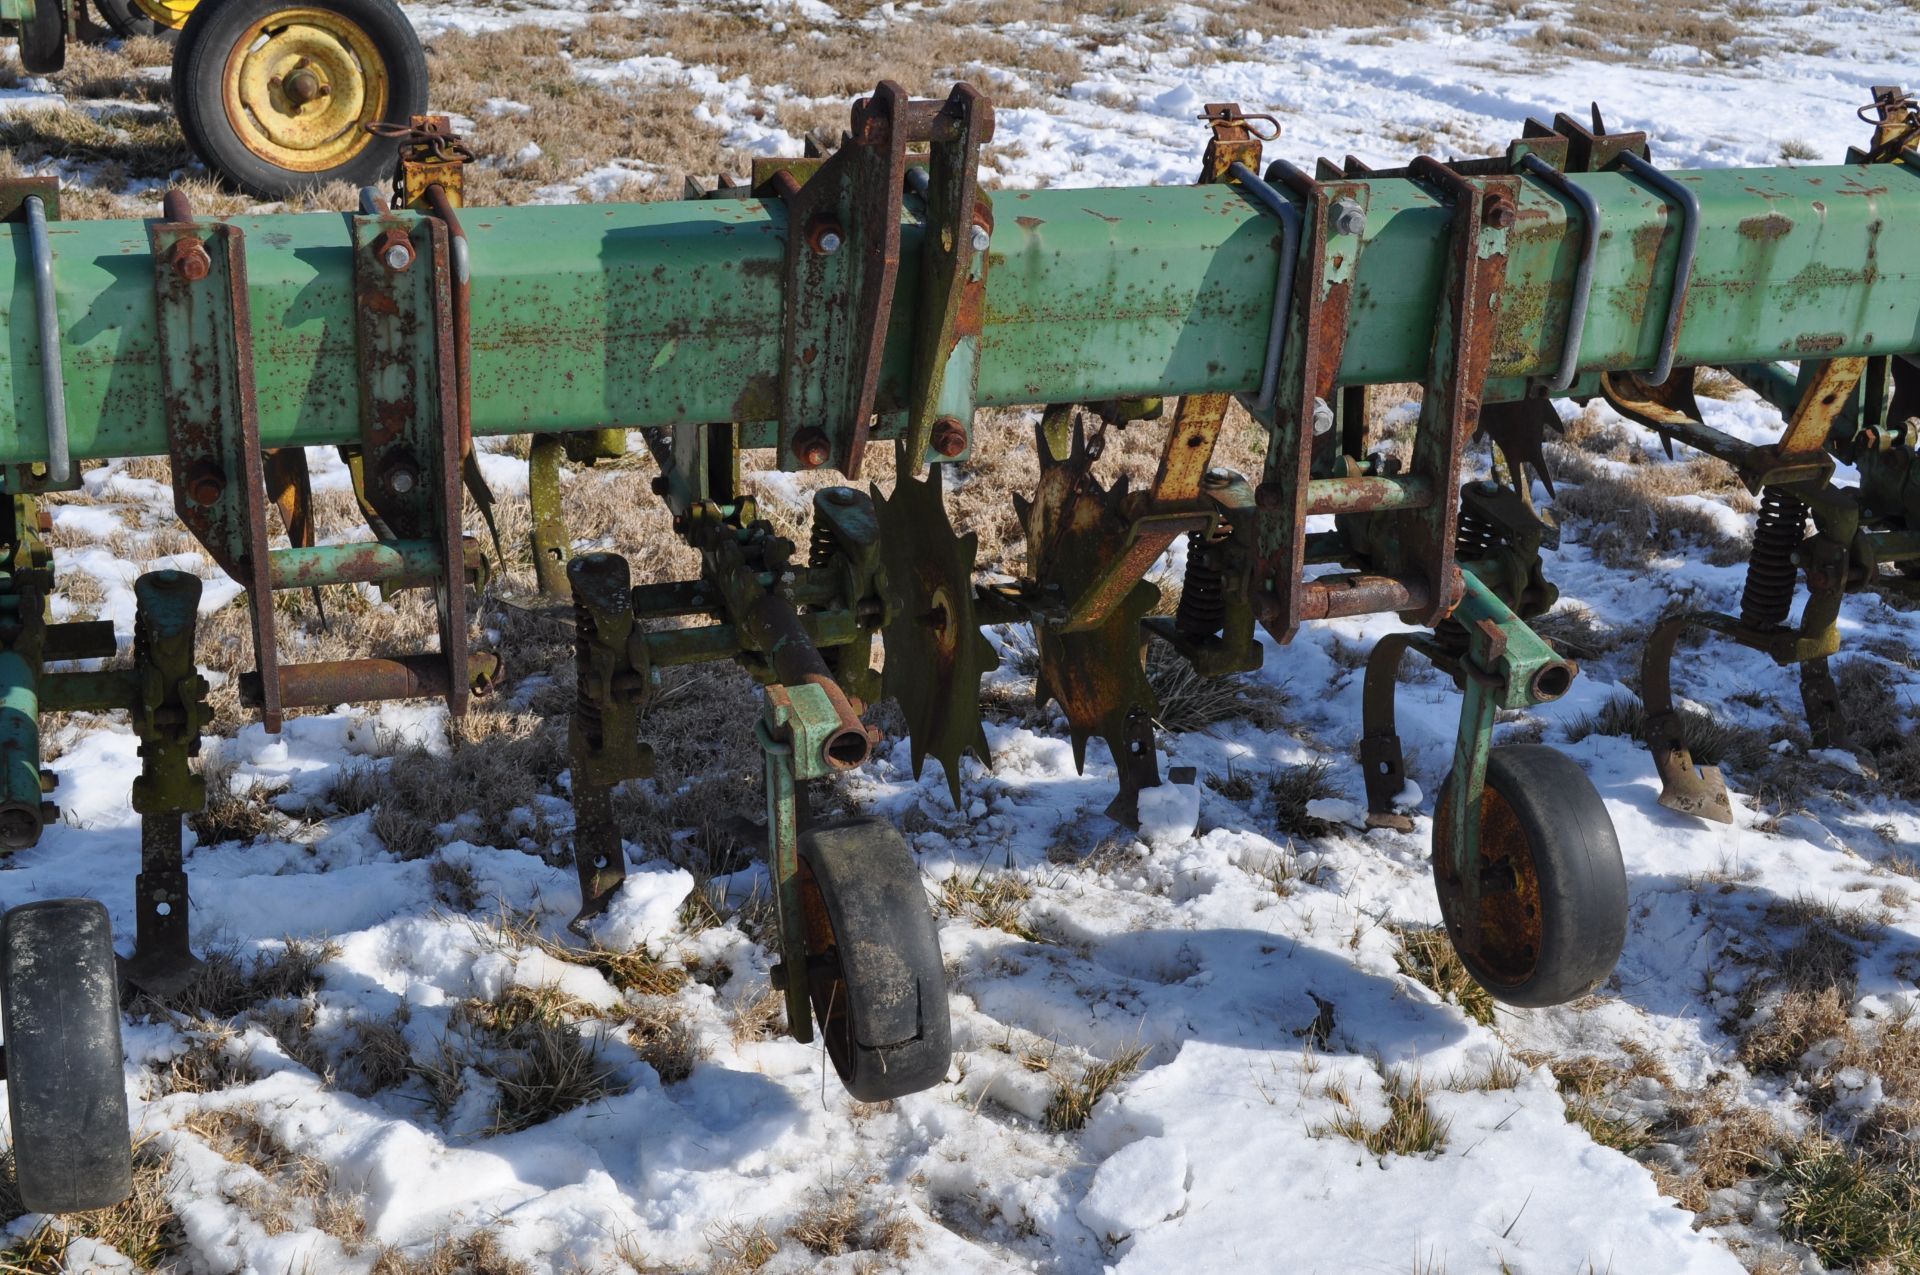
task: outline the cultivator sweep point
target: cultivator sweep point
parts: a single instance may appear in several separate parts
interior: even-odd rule
[[[985,627],[1030,624],[1038,647],[1037,699],[1059,704],[1079,767],[1097,737],[1114,760],[1123,822],[1160,777],[1145,642],[1158,635],[1205,677],[1253,670],[1311,620],[1389,613],[1413,627],[1382,639],[1367,663],[1360,756],[1372,823],[1412,831],[1394,704],[1395,670],[1417,650],[1462,689],[1455,755],[1433,817],[1436,887],[1449,934],[1474,977],[1510,1004],[1558,1004],[1605,980],[1625,941],[1626,882],[1607,809],[1576,766],[1549,748],[1492,746],[1495,715],[1560,699],[1578,669],[1529,627],[1558,597],[1542,566],[1559,530],[1533,507],[1556,396],[1602,400],[1660,435],[1730,463],[1763,501],[1740,615],[1681,614],[1651,635],[1642,688],[1666,804],[1730,819],[1725,783],[1688,756],[1666,667],[1682,631],[1704,626],[1801,668],[1816,743],[1841,742],[1828,670],[1846,592],[1902,586],[1919,546],[1913,458],[1920,439],[1920,241],[1893,228],[1920,224],[1920,108],[1898,90],[1876,90],[1873,146],[1832,167],[1674,173],[1653,166],[1646,137],[1559,115],[1493,157],[1392,168],[1260,161],[1267,117],[1209,105],[1200,181],[1189,188],[986,193],[977,177],[993,111],[970,87],[924,102],[887,83],[854,105],[851,133],[833,155],[755,163],[752,177],[674,204],[499,209],[461,220],[460,150],[441,120],[416,121],[390,200],[368,192],[359,213],[199,219],[174,195],[156,223],[57,223],[20,257],[62,274],[62,312],[18,270],[8,323],[51,332],[11,366],[13,429],[0,437],[7,486],[0,843],[29,847],[45,821],[36,721],[40,708],[126,708],[142,740],[140,913],[130,977],[163,988],[192,976],[179,817],[205,795],[189,764],[208,713],[190,655],[198,581],[171,572],[142,578],[131,671],[73,672],[58,662],[113,653],[107,625],[51,623],[37,493],[73,486],[85,459],[166,453],[180,517],[253,606],[256,669],[244,689],[271,730],[295,708],[432,695],[458,714],[496,669],[468,640],[467,608],[488,567],[460,518],[468,493],[492,522],[472,438],[530,433],[531,544],[539,589],[571,598],[578,676],[569,735],[581,928],[610,903],[626,870],[613,790],[653,769],[641,732],[659,669],[731,659],[765,685],[766,843],[790,1031],[810,1041],[816,1020],[849,1091],[871,1101],[927,1087],[945,1074],[949,1027],[936,931],[906,843],[876,822],[811,826],[806,785],[862,765],[881,738],[862,718],[881,697],[899,703],[912,773],[936,759],[959,806],[964,752],[990,762],[979,691],[1000,660]],[[623,557],[573,553],[561,499],[565,463],[623,456],[638,431],[678,536],[700,556],[698,579],[639,582]],[[272,594],[343,581],[434,593],[438,649],[369,660],[282,666]],[[954,531],[942,467],[970,458],[978,408],[1036,404],[1037,485],[1012,498],[1026,542],[1018,580],[981,582],[977,536]],[[743,450],[856,480],[880,444],[894,452],[894,482],[817,489],[805,555],[762,514],[740,475]],[[1697,365],[1725,367],[1788,413],[1780,442],[1755,446],[1705,425],[1689,385]],[[302,447],[341,447],[372,540],[317,545]],[[1386,451],[1366,389],[1406,381],[1422,391],[1409,445]],[[1267,440],[1261,472],[1246,476],[1213,462],[1236,402]],[[1149,429],[1161,438],[1151,483],[1109,478],[1100,461]],[[1173,615],[1158,615],[1150,568],[1184,540],[1186,578]],[[1,203],[27,230],[26,195],[55,212],[50,189],[16,182]],[[1858,487],[1834,485],[1836,459],[1857,467]],[[269,538],[266,505],[278,508],[287,543]],[[1810,600],[1790,625],[1800,573]]]

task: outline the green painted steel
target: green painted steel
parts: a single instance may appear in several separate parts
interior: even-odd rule
[[[37,816],[43,796],[39,776],[38,673],[33,663],[14,650],[0,650],[0,811],[23,808]]]
[[[269,557],[272,587],[276,590],[359,582],[431,582],[442,574],[437,543],[428,539],[387,541],[362,541],[275,550]]]
[[[770,419],[779,364],[784,213],[777,202],[720,199],[672,203],[471,209],[473,429],[481,435]],[[985,406],[1257,389],[1269,325],[1280,226],[1233,186],[1001,192],[997,194],[978,393]],[[1920,237],[1898,230],[1920,224],[1920,171],[1888,165],[1675,173],[1701,201],[1700,249],[1678,345],[1681,365],[1920,351]],[[349,215],[313,213],[232,218],[245,231],[261,441],[266,446],[356,442],[359,414]],[[52,228],[73,454],[82,459],[164,453],[165,439],[147,222],[63,221]],[[1428,364],[1450,211],[1421,184],[1401,178],[1373,178],[1341,374],[1346,384],[1419,380]],[[1678,242],[1674,205],[1633,177],[1611,172],[1573,175],[1605,211],[1581,362],[1582,371],[1651,366],[1658,349]],[[1578,250],[1578,213],[1560,194],[1524,181],[1494,348],[1488,398],[1511,397],[1557,365]],[[43,405],[26,233],[6,226],[0,283],[10,348],[0,363],[0,464],[44,459]],[[902,269],[880,400],[895,430],[909,377],[915,271]],[[908,226],[902,257],[918,254],[921,228]],[[771,431],[758,429],[745,441],[766,446]]]

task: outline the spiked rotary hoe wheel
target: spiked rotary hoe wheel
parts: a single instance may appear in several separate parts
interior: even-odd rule
[[[956,807],[961,805],[961,755],[970,750],[983,764],[991,761],[980,709],[980,680],[999,666],[999,657],[978,626],[973,581],[977,535],[956,536],[943,503],[940,474],[937,468],[927,480],[900,476],[890,497],[874,490],[872,500],[885,579],[894,599],[891,615],[882,632],[886,658],[882,676],[883,694],[897,701],[907,722],[913,773],[917,779],[929,755],[941,765]]]

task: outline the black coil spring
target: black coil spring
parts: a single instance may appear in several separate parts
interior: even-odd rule
[[[1456,556],[1463,560],[1476,560],[1483,559],[1505,544],[1505,537],[1497,524],[1464,505],[1459,512],[1456,536]]]
[[[835,551],[834,539],[831,531],[817,515],[812,524],[810,535],[808,563],[811,568],[819,568],[828,564]]]
[[[1224,575],[1202,532],[1189,533],[1185,573],[1181,598],[1175,614],[1175,630],[1188,640],[1200,640],[1218,634],[1225,625],[1226,603],[1224,593]]]
[[[1741,603],[1742,623],[1755,628],[1776,628],[1784,624],[1790,613],[1798,571],[1792,558],[1804,535],[1806,507],[1800,500],[1780,488],[1765,489],[1756,525]]]

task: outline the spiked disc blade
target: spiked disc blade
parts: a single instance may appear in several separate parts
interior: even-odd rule
[[[914,777],[918,778],[929,755],[942,764],[956,808],[960,805],[960,756],[970,748],[983,763],[991,761],[980,710],[980,679],[999,666],[999,658],[975,622],[973,579],[978,537],[956,535],[943,505],[938,465],[926,481],[906,477],[904,464],[891,497],[872,491],[891,614],[882,631],[885,654],[883,693],[897,701],[907,721]]]
[[[1042,622],[1035,625],[1039,662],[1036,696],[1038,702],[1057,701],[1067,718],[1077,768],[1084,770],[1086,742],[1095,733],[1105,739],[1117,764],[1128,753],[1130,714],[1138,707],[1150,716],[1158,710],[1144,668],[1145,636],[1141,621],[1159,599],[1158,587],[1141,580],[1097,628],[1066,632]],[[1075,599],[1125,547],[1126,523],[1119,509],[1128,489],[1124,480],[1108,492],[1090,472],[1095,455],[1076,422],[1067,458],[1055,461],[1044,437],[1039,440],[1043,471],[1033,500],[1014,499],[1027,534],[1030,573],[1047,590],[1057,588],[1062,598]]]

